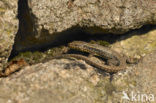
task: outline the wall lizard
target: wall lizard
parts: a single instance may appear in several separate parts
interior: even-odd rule
[[[84,60],[87,63],[93,66],[103,70],[110,73],[115,73],[126,68],[126,62],[127,58],[125,58],[117,52],[112,50],[109,48],[95,44],[92,44],[81,41],[75,41],[73,42],[72,42],[68,44],[69,48],[76,49],[80,51],[91,53],[93,55],[99,56],[106,59],[110,59],[118,61],[119,65],[118,66],[114,65],[103,65],[95,62],[91,60],[87,57],[79,54],[64,54],[57,56],[53,57],[53,59],[62,58],[71,58],[71,57]],[[0,77],[6,77],[15,72],[19,70],[24,66],[28,65],[23,59],[19,59],[21,60],[13,61],[4,69],[5,70],[0,72]]]
[[[53,57],[56,58],[69,58],[71,57],[84,60],[84,61],[93,66],[103,70],[110,73],[115,73],[126,68],[126,62],[127,58],[124,57],[117,52],[113,50],[112,50],[109,48],[96,44],[92,44],[81,41],[75,41],[73,42],[72,42],[68,44],[69,48],[76,49],[80,51],[91,53],[92,55],[96,55],[102,57],[102,58],[111,59],[117,60],[119,63],[119,65],[118,66],[114,65],[105,65],[99,64],[91,60],[87,57],[79,54],[64,54],[59,56]]]

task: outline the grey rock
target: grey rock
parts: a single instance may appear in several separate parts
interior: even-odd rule
[[[112,1],[101,0],[49,0],[45,2],[44,0],[40,0],[40,2],[37,0],[23,0],[18,0],[21,1],[20,6],[22,10],[20,14],[21,15],[20,24],[20,31],[17,35],[15,50],[20,51],[25,49],[41,47],[44,44],[49,45],[49,43],[53,44],[58,44],[58,42],[65,42],[65,41],[75,37],[75,32],[72,32],[72,30],[76,32],[80,29],[90,34],[102,34],[109,33],[118,34],[122,34],[130,30],[139,28],[147,24],[156,24],[156,9],[155,0],[143,0],[139,1],[135,0],[110,0]],[[78,36],[82,33],[78,32]],[[67,34],[72,34],[70,36]],[[76,27],[78,30],[76,31]]]
[[[14,43],[15,34],[17,33],[18,25],[18,21],[16,17],[17,15],[17,2],[18,4],[17,0],[1,0],[0,3],[0,70],[2,70],[3,66],[7,61],[9,56],[12,49],[12,47]]]
[[[29,6],[31,10],[31,12],[36,18],[35,17],[36,22],[35,23],[38,34],[38,36],[42,35],[40,34],[42,29],[48,30],[50,34],[52,34],[56,32],[61,32],[65,30],[74,26],[78,25],[82,27],[86,26],[87,27],[96,27],[100,28],[104,31],[108,30],[107,32],[118,34],[119,33],[124,33],[131,29],[134,29],[139,28],[143,25],[148,24],[156,24],[156,9],[155,0],[151,0],[147,2],[147,0],[138,1],[134,0],[112,0],[108,2],[109,1],[101,0],[56,0],[58,1],[53,0],[49,0],[45,2],[44,0],[41,0],[39,4],[37,0],[29,0]]]
[[[139,64],[135,65],[127,66],[127,70],[119,72],[113,76],[113,78],[110,82],[110,75],[104,72],[90,66],[81,60],[67,59],[60,59],[58,60],[54,59],[47,62],[25,67],[20,71],[6,78],[0,78],[0,102],[3,103],[33,103],[72,103],[126,103],[124,102],[132,103],[136,102],[131,97],[132,92],[137,95],[141,96],[143,94],[147,94],[148,97],[150,94],[156,96],[156,66],[155,61],[156,63],[156,51],[153,52],[142,59]],[[123,91],[128,95],[130,100],[123,99]],[[140,99],[136,98],[137,102]],[[152,98],[150,102],[153,102]]]

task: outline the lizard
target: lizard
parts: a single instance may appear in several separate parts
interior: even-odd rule
[[[73,42],[72,42],[68,44],[69,48],[74,49],[85,52],[91,53],[93,55],[99,56],[103,58],[108,59],[116,60],[119,64],[120,65],[115,66],[117,65],[104,65],[96,63],[88,58],[88,57],[78,54],[65,54],[58,56],[53,57],[56,58],[68,58],[72,57],[77,59],[81,59],[85,61],[87,63],[93,66],[103,70],[110,73],[115,73],[126,68],[126,62],[128,61],[130,63],[132,62],[126,58],[128,57],[124,57],[119,53],[107,47],[102,46],[97,44],[91,44],[86,42],[80,41],[75,41]]]
[[[99,64],[95,62],[90,60],[88,57],[78,54],[63,54],[58,56],[54,56],[53,59],[62,58],[69,58],[73,57],[75,58],[84,60],[86,62],[91,65],[106,71],[107,72],[111,73],[115,73],[126,68],[126,62],[127,58],[123,58],[122,55],[121,55],[117,52],[106,47],[95,44],[92,44],[81,41],[76,41],[72,42],[68,44],[69,48],[75,49],[85,52],[91,53],[92,55],[96,55],[101,57],[103,58],[110,59],[114,60],[115,58],[119,63],[119,65],[118,66],[110,65],[112,66],[108,65],[105,65]],[[23,59],[18,59],[20,60],[15,60],[11,61],[7,67],[2,71],[0,71],[0,77],[6,77],[15,72],[19,70],[24,66],[28,65],[28,63]]]

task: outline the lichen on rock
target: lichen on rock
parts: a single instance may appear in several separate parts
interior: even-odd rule
[[[16,18],[17,14],[18,1],[16,0],[1,0],[0,3],[0,70],[2,70],[4,64],[7,63],[8,58],[10,55],[12,48],[12,47],[14,43],[15,34],[17,33],[18,25],[18,19]]]

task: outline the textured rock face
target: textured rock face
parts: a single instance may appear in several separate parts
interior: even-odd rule
[[[141,34],[136,36],[132,36],[132,37],[117,43],[118,44],[113,44],[113,49],[124,52],[124,49],[129,55],[134,54],[138,54],[143,55],[143,52],[148,53],[152,51],[152,53],[147,55],[136,65],[127,65],[127,69],[114,74],[113,78],[110,80],[111,76],[109,74],[99,70],[87,64],[83,60],[67,59],[57,59],[59,60],[54,59],[46,62],[47,63],[39,63],[35,65],[28,66],[24,68],[20,71],[6,78],[0,78],[0,103],[8,103],[6,102],[13,103],[46,103],[52,103],[50,102],[59,103],[133,103],[137,102],[141,103],[144,102],[144,103],[148,102],[155,103],[156,99],[155,100],[156,92],[156,51],[154,51],[156,44],[155,42],[156,30],[153,30],[146,34]],[[128,94],[130,100],[122,99],[124,93]],[[141,99],[142,94],[147,96],[147,102],[145,96]],[[132,44],[137,40],[137,45]],[[146,51],[143,51],[143,46]],[[92,59],[96,60],[95,58]]]
[[[149,94],[156,96],[156,63],[155,65],[156,59],[156,51],[151,54],[146,56],[139,64],[135,66],[127,67],[126,71],[119,72],[113,76],[113,78],[110,82],[110,75],[96,69],[86,64],[84,61],[70,60],[65,59],[53,60],[47,62],[25,67],[24,69],[19,72],[12,75],[7,78],[0,78],[0,102],[3,103],[46,103],[52,103],[50,102],[59,103],[123,103],[127,102],[129,103],[133,103],[137,101],[142,102],[147,102],[147,100],[154,103],[156,98],[149,97]],[[128,94],[130,100],[122,99],[123,91]],[[146,94],[149,98],[144,98],[143,101],[137,97],[142,95],[142,94]],[[138,96],[132,97],[132,92]]]
[[[155,0],[143,0],[139,1],[135,0],[110,0],[109,2],[106,0],[51,0],[47,0],[45,3],[45,0],[40,0],[40,2],[38,2],[38,0],[25,0],[18,0],[21,1],[21,8],[24,8],[22,13],[21,16],[20,31],[17,36],[18,36],[16,40],[17,42],[15,47],[17,50],[21,50],[24,48],[28,48],[34,46],[35,47],[39,46],[44,43],[47,44],[51,42],[55,45],[55,41],[61,41],[58,36],[62,36],[64,37],[61,38],[68,39],[72,37],[63,36],[63,35],[67,35],[64,33],[65,34],[60,34],[58,33],[63,32],[73,27],[84,27],[81,29],[91,34],[99,33],[101,34],[108,33],[121,34],[126,32],[132,29],[140,28],[142,26],[148,24],[156,24],[156,4]],[[19,39],[24,38],[21,40]],[[70,33],[72,32],[67,32]]]
[[[0,103],[45,103],[45,101],[48,103],[54,102],[55,103],[98,103],[104,103],[102,102],[110,103],[114,103],[118,102],[123,103],[128,101],[121,99],[124,90],[130,97],[132,92],[139,93],[136,95],[147,94],[151,94],[156,96],[156,67],[156,52],[153,53],[144,58],[138,65],[134,65],[127,67],[127,70],[119,72],[113,76],[113,78],[110,82],[110,75],[106,73],[88,65],[84,61],[80,60],[67,59],[51,60],[45,63],[41,63],[23,68],[24,69],[6,78],[0,78]],[[81,26],[90,27],[97,33],[96,29],[105,32],[119,33],[123,33],[131,29],[139,28],[141,26],[145,24],[156,24],[156,18],[155,14],[156,9],[155,0],[145,0],[139,1],[135,0],[129,0],[122,2],[119,0],[104,1],[100,0],[51,0],[43,1],[45,0],[40,0],[40,2],[36,0],[18,0],[19,4],[19,28],[16,39],[20,43],[25,43],[24,39],[29,40],[31,45],[37,42],[48,42],[54,39],[50,35],[60,34],[55,32],[61,32],[67,29],[77,25]],[[17,0],[0,0],[0,66],[6,62],[12,48],[14,42],[14,38],[17,31],[17,27],[18,23],[16,18],[17,12]],[[141,48],[146,49],[152,48],[152,51],[155,47],[155,32],[151,38],[147,38],[146,40],[148,43],[152,43],[152,45],[142,45]],[[130,47],[129,51],[134,48],[136,49],[138,45],[132,44]],[[145,36],[141,36],[136,38],[134,42],[139,38],[146,38]],[[131,103],[134,103],[134,100],[130,100]],[[142,44],[147,42],[141,41]],[[127,45],[122,44],[127,48]],[[128,43],[132,41],[128,41]]]
[[[16,17],[17,15],[17,7],[18,1],[16,0],[1,0],[0,3],[0,71],[2,68],[3,64],[5,64],[6,63],[12,49],[13,44],[14,42],[14,38],[17,31],[18,25],[18,21]]]
[[[44,29],[48,30],[50,34],[54,33],[55,32],[60,32],[69,28],[76,25],[91,27],[98,27],[104,30],[108,30],[108,32],[115,33],[115,34],[119,33],[123,33],[131,29],[141,28],[140,27],[145,24],[155,24],[156,22],[156,4],[155,0],[143,0],[139,1],[133,0],[112,0],[108,2],[109,1],[103,0],[56,0],[58,1],[53,0],[49,0],[45,2],[44,0],[41,0],[39,4],[37,0],[29,0],[29,5],[31,9],[37,20],[36,24],[39,34],[41,30]]]

